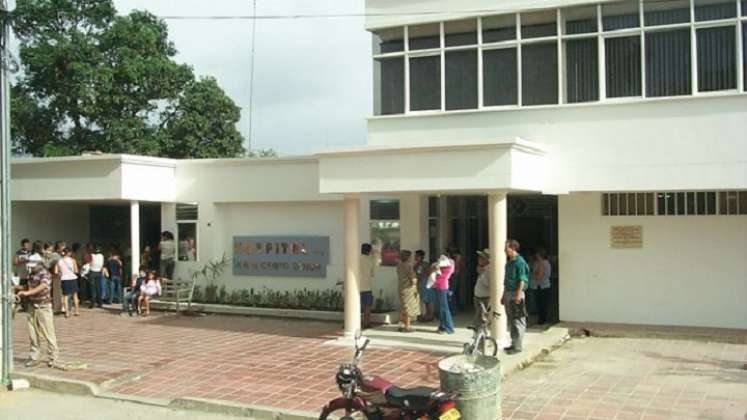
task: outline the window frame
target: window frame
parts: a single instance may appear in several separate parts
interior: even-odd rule
[[[543,9],[516,10],[509,13],[499,13],[470,17],[463,17],[427,23],[440,25],[440,44],[438,48],[411,51],[409,47],[409,27],[425,24],[403,25],[404,51],[372,55],[374,59],[404,57],[405,65],[405,104],[404,113],[373,115],[372,118],[389,118],[393,117],[486,111],[546,108],[570,105],[575,106],[602,104],[627,103],[648,100],[664,100],[676,98],[703,97],[747,94],[744,51],[743,42],[743,32],[747,23],[747,10],[743,10],[742,0],[732,0],[736,5],[736,16],[732,18],[697,21],[695,14],[695,0],[688,0],[690,11],[689,22],[650,26],[645,25],[645,5],[648,0],[637,0],[639,18],[638,27],[609,30],[605,31],[603,23],[603,6],[615,3],[598,3],[594,2]],[[648,97],[646,82],[646,33],[690,28],[690,65],[691,89],[690,94]],[[736,88],[700,92],[698,84],[698,64],[697,29],[731,26],[735,31]],[[522,44],[543,43],[554,40],[558,49],[558,103],[525,106],[522,96]],[[641,96],[607,97],[605,40],[609,38],[632,36],[640,35],[641,69]],[[577,39],[589,39],[597,37],[598,89],[597,100],[570,103],[567,99],[565,41]],[[445,65],[445,52],[450,51],[464,50],[477,49],[477,108],[446,110]],[[483,52],[502,48],[516,48],[517,64],[517,103],[506,105],[484,105]],[[440,109],[412,111],[410,101],[410,57],[440,56],[441,66]],[[556,14],[556,35],[536,38],[522,39],[521,22],[522,14],[553,10]],[[596,6],[597,27],[595,32],[575,34],[565,34],[563,9]],[[477,36],[477,45],[445,46],[445,22],[465,21],[476,18]],[[495,42],[483,42],[483,20],[512,14],[515,21],[515,39]]]

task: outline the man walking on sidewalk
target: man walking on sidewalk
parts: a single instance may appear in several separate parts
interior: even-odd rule
[[[511,354],[522,352],[523,346],[523,338],[526,328],[526,320],[527,314],[525,300],[525,291],[527,287],[529,279],[529,269],[528,265],[521,255],[518,253],[520,246],[518,241],[509,238],[505,245],[505,252],[507,259],[505,267],[504,290],[503,303],[507,317],[508,324],[512,341],[511,346],[505,349],[506,353]]]
[[[28,289],[19,292],[18,296],[27,298],[29,302],[28,311],[28,323],[30,342],[30,351],[25,367],[32,367],[38,365],[40,361],[40,342],[46,342],[48,354],[48,367],[57,367],[58,349],[53,318],[51,291],[51,275],[42,264],[38,263],[31,268],[31,276],[28,280]]]

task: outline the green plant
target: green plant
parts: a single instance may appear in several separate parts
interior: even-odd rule
[[[219,290],[218,293],[217,299],[217,303],[222,304],[228,303],[227,301],[228,297],[228,294],[226,289],[224,285],[222,285]]]

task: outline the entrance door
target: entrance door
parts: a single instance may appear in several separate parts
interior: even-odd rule
[[[462,309],[471,310],[474,284],[476,279],[477,250],[488,248],[489,232],[486,196],[450,196],[446,197],[430,197],[429,207],[431,259],[448,246],[454,246],[463,257],[463,265],[461,273],[457,279],[459,285],[455,291],[458,305]],[[550,314],[551,319],[558,319],[558,294],[557,257],[558,253],[557,230],[557,197],[544,195],[509,195],[507,204],[508,224],[508,237],[518,240],[521,245],[520,253],[526,258],[535,253],[538,248],[544,248],[553,267],[552,284],[553,284]]]

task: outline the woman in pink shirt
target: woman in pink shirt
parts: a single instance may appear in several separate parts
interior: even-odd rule
[[[442,334],[453,334],[454,330],[453,321],[449,307],[448,301],[449,289],[449,280],[454,272],[455,268],[455,261],[445,255],[441,255],[436,264],[436,278],[433,286],[436,290],[439,318],[440,322],[437,333]]]

